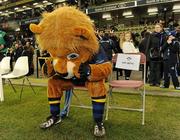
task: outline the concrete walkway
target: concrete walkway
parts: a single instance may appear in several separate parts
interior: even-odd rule
[[[158,96],[163,96],[176,97],[180,97],[180,90],[174,90],[173,86],[171,84],[170,88],[166,89],[162,89],[159,87],[152,87],[147,84],[146,85],[146,93],[147,95]],[[48,79],[46,78],[37,78],[33,76],[30,76],[29,79],[32,85],[35,86],[42,86],[47,87],[47,85]],[[132,94],[136,94],[137,92],[137,90],[125,89],[117,89],[113,91],[118,92]],[[18,85],[22,83],[22,79],[12,79],[12,83],[14,84],[18,84]],[[27,81],[25,81],[25,84],[28,85]],[[82,89],[80,90],[88,90],[84,88]],[[108,87],[108,83],[106,83],[107,88]]]

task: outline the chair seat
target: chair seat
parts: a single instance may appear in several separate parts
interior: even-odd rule
[[[10,70],[11,69],[0,69],[0,74],[7,74]]]
[[[16,78],[21,77],[26,75],[28,73],[21,71],[23,72],[19,71],[19,73],[16,73],[12,72],[8,74],[4,75],[2,75],[2,78],[7,79]]]
[[[0,63],[0,74],[3,74],[1,75],[9,73],[11,69],[10,66],[10,61],[11,57],[7,56],[3,58]]]
[[[143,86],[144,85],[143,81],[135,80],[114,80],[110,82],[109,85],[113,88],[139,88]]]

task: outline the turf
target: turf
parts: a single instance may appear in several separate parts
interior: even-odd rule
[[[180,140],[180,98],[171,97],[151,96],[146,96],[146,111],[145,124],[143,127],[141,124],[141,117],[140,113],[136,112],[131,112],[116,110],[110,110],[109,120],[105,122],[106,132],[106,136],[102,138],[97,138],[92,135],[93,131],[93,122],[91,110],[71,107],[69,117],[65,119],[59,124],[47,130],[42,130],[38,127],[41,122],[49,115],[49,107],[47,102],[46,91],[46,87],[34,87],[37,93],[35,96],[32,91],[29,87],[25,87],[21,102],[19,98],[19,93],[16,93],[13,92],[9,85],[5,85],[4,88],[5,101],[0,103],[0,140],[91,140],[95,139],[108,140]],[[114,103],[120,103],[124,105],[128,104],[130,106],[137,106],[140,104],[139,100],[139,96],[135,95],[127,95],[116,93],[114,93]],[[75,92],[79,94],[80,98],[87,104],[91,104],[88,96],[87,91],[76,90]],[[73,99],[73,104],[77,103],[74,97]],[[20,90],[18,86],[16,86],[19,92]]]

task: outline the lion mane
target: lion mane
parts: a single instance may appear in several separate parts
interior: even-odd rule
[[[40,48],[43,50],[48,50],[50,49],[55,51],[58,49],[62,50],[67,49],[72,51],[76,51],[80,49],[82,47],[86,49],[91,53],[93,54],[97,52],[99,47],[98,46],[98,42],[96,36],[94,32],[94,26],[90,19],[87,15],[73,7],[62,7],[57,9],[50,13],[43,13],[43,17],[41,21],[38,25],[34,24],[30,24],[30,30],[36,34],[37,43],[38,43]]]

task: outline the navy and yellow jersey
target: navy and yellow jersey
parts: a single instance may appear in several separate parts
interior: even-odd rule
[[[107,62],[108,60],[107,56],[102,46],[100,45],[98,53],[94,55],[90,61],[87,63],[92,64],[99,64]]]
[[[85,63],[90,64],[100,64],[108,62],[108,59],[104,50],[103,47],[100,46],[99,49],[99,51],[95,54],[92,56],[91,60],[90,60]],[[66,81],[72,81],[73,84],[78,86],[82,86],[86,84],[84,83],[88,80],[86,79],[78,78],[74,76],[73,78],[69,79],[62,78],[64,77],[60,74],[56,73],[53,77],[55,79],[57,79],[61,80],[59,79]]]
[[[108,59],[106,54],[103,48],[100,46],[99,49],[99,51],[93,56],[91,60],[86,63],[90,64],[101,64],[109,61],[108,60]],[[82,79],[75,77],[74,77],[70,80],[72,81],[74,85],[79,86],[84,86],[86,81],[85,79],[85,81]]]

